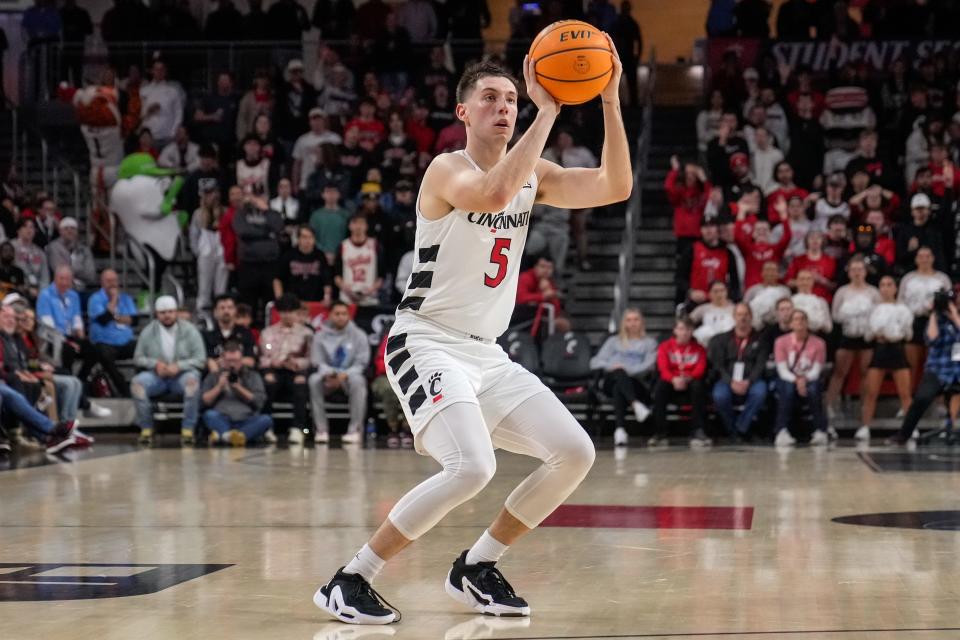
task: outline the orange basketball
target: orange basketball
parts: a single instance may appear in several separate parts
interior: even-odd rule
[[[576,20],[564,20],[555,22],[543,29],[534,40],[529,51],[537,78],[541,85],[560,103],[571,105],[583,103],[597,97],[608,83],[613,66],[611,51],[606,38],[602,32],[588,23]]]

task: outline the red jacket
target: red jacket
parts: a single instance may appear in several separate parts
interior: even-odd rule
[[[836,282],[836,261],[832,258],[824,254],[817,260],[812,260],[806,254],[795,257],[789,266],[786,279],[790,281],[795,279],[800,270],[808,270],[823,277],[823,278]],[[832,301],[833,292],[827,288],[818,283],[814,285],[813,293],[831,303]]]
[[[695,379],[702,379],[706,373],[707,357],[705,348],[693,339],[685,345],[678,344],[675,337],[672,337],[659,345],[657,355],[657,367],[661,379],[666,382],[671,382],[674,378],[682,375]]]
[[[219,228],[220,238],[224,251],[224,260],[226,264],[236,267],[237,263],[237,237],[232,224],[236,212],[233,207],[228,207],[221,218]]]
[[[385,374],[385,357],[386,345],[389,337],[387,333],[385,333],[377,350],[374,360],[374,368],[375,378]]]
[[[712,187],[709,181],[701,187],[688,187],[683,182],[679,170],[671,170],[666,177],[665,188],[669,202],[674,208],[673,228],[676,237],[693,238],[700,238],[700,224],[710,191]]]
[[[885,259],[888,265],[894,265],[896,256],[896,243],[894,239],[887,234],[877,236],[873,251]],[[849,252],[851,255],[860,252],[851,240]]]
[[[727,282],[730,271],[730,254],[726,246],[722,245],[715,247],[709,247],[700,240],[693,245],[689,289],[708,292],[711,284],[715,281]]]
[[[531,268],[519,274],[516,301],[516,305],[535,304],[545,302],[543,293],[541,292],[539,282],[535,272],[535,268]],[[556,298],[549,301],[558,313],[561,311],[560,300]],[[550,285],[556,291],[560,291],[555,282],[551,278]]]
[[[788,222],[783,223],[783,233],[781,239],[775,244],[755,242],[752,236],[744,230],[745,221],[738,221],[735,226],[735,240],[743,255],[745,264],[744,291],[748,290],[752,286],[762,281],[762,267],[765,262],[773,261],[779,264],[782,260],[785,251],[791,240],[791,230]]]

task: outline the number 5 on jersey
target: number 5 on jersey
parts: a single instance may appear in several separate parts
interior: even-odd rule
[[[508,263],[508,256],[505,252],[510,250],[511,242],[511,238],[495,238],[495,243],[491,252],[490,262],[498,267],[495,276],[484,274],[484,283],[487,287],[494,288],[500,285],[505,278],[507,273]]]

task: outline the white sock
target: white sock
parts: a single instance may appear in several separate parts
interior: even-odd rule
[[[342,572],[352,574],[359,574],[370,583],[373,583],[374,579],[378,575],[385,565],[386,561],[381,558],[366,544],[362,548],[348,564],[344,568]]]
[[[507,550],[508,546],[498,541],[486,530],[468,552],[465,560],[466,564],[476,564],[480,562],[497,562]]]

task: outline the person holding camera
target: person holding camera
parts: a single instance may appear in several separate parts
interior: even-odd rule
[[[920,420],[932,402],[940,395],[946,392],[954,392],[960,388],[960,316],[952,290],[939,290],[934,294],[933,309],[928,321],[925,334],[929,350],[921,380],[914,394],[912,402],[899,432],[890,438],[887,443],[893,445],[904,445],[909,443]]]
[[[203,382],[202,391],[203,406],[208,407],[203,414],[204,422],[210,431],[209,441],[211,445],[228,443],[235,447],[242,447],[261,438],[273,425],[272,417],[260,413],[267,398],[263,381],[256,371],[245,366],[243,360],[243,349],[237,341],[229,340],[223,347],[219,371],[208,373]]]

